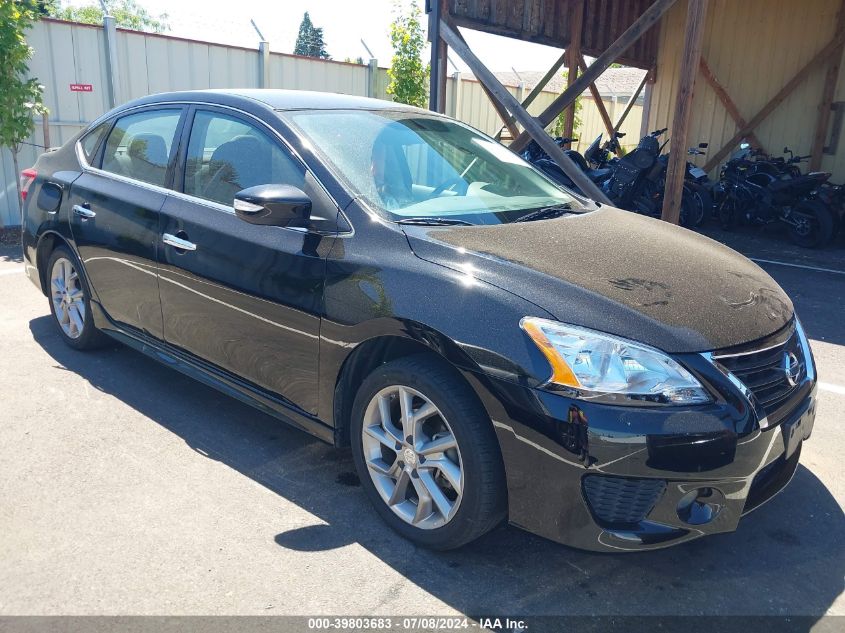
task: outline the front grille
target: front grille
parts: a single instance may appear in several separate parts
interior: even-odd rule
[[[781,342],[741,351],[722,354],[714,354],[713,359],[737,378],[752,392],[765,412],[768,420],[768,427],[781,423],[796,403],[792,401],[801,395],[802,385],[807,375],[807,366],[796,328],[791,324],[787,332],[778,337]],[[793,374],[791,383],[787,371],[787,363],[791,353],[798,362],[797,374]]]
[[[666,481],[658,479],[639,479],[598,475],[588,475],[583,478],[582,484],[585,497],[595,517],[603,524],[631,524],[640,522],[647,516],[665,489]]]

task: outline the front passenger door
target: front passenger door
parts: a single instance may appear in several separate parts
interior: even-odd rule
[[[338,210],[302,166],[261,123],[226,110],[196,109],[187,134],[182,192],[168,197],[161,212],[160,290],[165,339],[169,344],[286,400],[309,413],[316,413],[319,332],[326,256],[335,237],[318,232],[249,224],[234,215],[233,197],[241,189],[261,184],[292,184],[311,196],[314,214],[335,221]]]

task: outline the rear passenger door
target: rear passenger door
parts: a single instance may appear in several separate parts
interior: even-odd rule
[[[333,241],[338,209],[297,159],[289,153],[268,127],[251,117],[231,110],[200,107],[193,111],[182,143],[186,149],[180,158],[181,192],[168,197],[161,214],[160,289],[166,343],[285,399],[306,412],[316,413],[318,343],[326,254]],[[311,196],[317,231],[253,225],[237,218],[233,209],[234,194],[244,188],[267,183],[295,185]],[[325,219],[322,231],[319,218]]]
[[[82,174],[72,185],[69,198],[71,231],[95,298],[114,322],[157,338],[162,338],[162,322],[156,268],[157,253],[159,246],[159,212],[166,198],[176,154],[176,145],[186,108],[179,106],[157,106],[134,111],[118,117],[106,132],[105,141],[82,139],[82,159],[87,165]]]

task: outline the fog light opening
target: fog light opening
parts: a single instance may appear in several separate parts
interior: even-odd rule
[[[682,497],[677,506],[677,513],[680,519],[690,525],[702,525],[710,522],[718,516],[724,504],[724,496],[719,490],[709,487],[703,487],[689,492]]]

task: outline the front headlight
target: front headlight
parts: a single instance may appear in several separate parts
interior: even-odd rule
[[[525,317],[520,321],[520,326],[548,359],[552,367],[552,374],[547,383],[571,389],[576,397],[593,398],[610,396],[613,401],[623,405],[626,401],[683,405],[709,403],[712,399],[700,382],[678,363],[659,350],[621,338],[587,329],[541,318]]]

